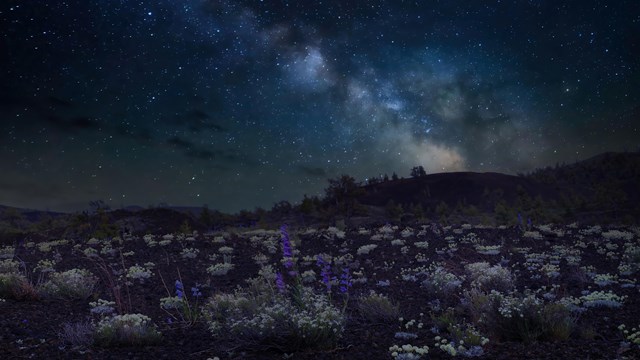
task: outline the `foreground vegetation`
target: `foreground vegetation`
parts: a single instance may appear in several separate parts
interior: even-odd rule
[[[206,358],[280,358],[294,355],[298,358],[391,358],[402,359],[462,357],[505,358],[524,356],[523,349],[538,349],[540,358],[558,358],[566,355],[632,359],[640,353],[640,308],[638,278],[640,267],[640,228],[634,227],[527,225],[500,228],[468,225],[446,226],[430,223],[402,227],[389,225],[348,229],[334,227],[308,228],[250,229],[201,233],[189,231],[68,240],[27,241],[0,247],[0,306],[7,315],[2,321],[2,348],[11,356],[44,355],[58,357],[91,353],[93,358],[107,358],[116,354],[156,350],[166,356]],[[553,341],[553,347],[538,346]]]

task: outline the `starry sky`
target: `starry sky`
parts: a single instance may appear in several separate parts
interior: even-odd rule
[[[124,205],[204,205],[227,212],[271,206],[280,199],[296,203],[305,195],[322,195],[328,179],[346,173],[361,181],[387,172],[407,177],[412,166],[423,165],[428,173],[456,171],[493,171],[514,174],[561,162],[571,163],[605,151],[637,150],[640,140],[640,1],[550,0],[473,1],[463,0],[421,1],[147,0],[98,0],[30,1],[4,0],[0,6],[0,205],[67,211],[86,209],[91,200],[103,200],[117,208]]]

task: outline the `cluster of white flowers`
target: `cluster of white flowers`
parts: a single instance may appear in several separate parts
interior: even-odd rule
[[[289,338],[295,337],[302,342],[306,341],[310,342],[321,341],[334,342],[343,332],[345,319],[340,311],[330,303],[326,296],[315,294],[310,288],[304,288],[301,293],[300,302],[305,306],[299,306],[293,303],[287,298],[272,298],[263,296],[248,300],[240,290],[234,294],[217,294],[207,308],[211,315],[209,326],[210,330],[216,334],[221,330],[227,328],[236,338],[254,341],[258,339],[272,339],[280,337]]]
[[[417,248],[426,249],[429,247],[429,243],[426,241],[421,241],[419,242],[415,242],[413,245],[417,247]]]
[[[160,299],[160,304],[161,308],[167,310],[178,309],[182,307],[183,305],[183,298],[177,297],[179,296],[175,296],[171,297],[165,297]]]
[[[6,259],[4,260],[0,260],[0,273],[18,273],[19,269],[20,263],[11,259]]]
[[[587,228],[579,230],[579,233],[582,235],[587,236],[591,235],[600,234],[602,231],[602,229],[600,225],[594,225],[594,226]]]
[[[525,231],[522,237],[529,238],[536,240],[541,240],[544,238],[542,234],[539,233],[541,232],[535,231]]]
[[[87,240],[86,244],[89,245],[97,245],[101,243],[101,240],[94,237],[93,237],[88,240]]]
[[[610,274],[606,273],[607,274],[596,274],[593,278],[594,283],[602,287],[617,283],[618,283],[618,276],[614,274]]]
[[[464,278],[463,276],[459,276],[447,271],[441,266],[437,264],[432,264],[427,275],[427,279],[422,282],[422,285],[435,292],[442,294],[448,294],[461,287]]]
[[[483,346],[490,340],[484,338],[485,342],[482,343],[482,346],[478,345],[475,345],[468,348],[464,345],[466,345],[462,339],[457,345],[455,342],[449,342],[444,338],[436,337],[436,342],[434,346],[454,357],[460,355],[467,357],[471,357],[482,356],[484,353]]]
[[[344,239],[346,234],[345,233],[345,232],[341,230],[336,227],[328,227],[326,231],[326,236],[329,240],[333,240],[335,238],[340,239]]]
[[[610,291],[606,292],[602,291],[595,291],[585,295],[583,295],[580,299],[584,306],[588,308],[593,307],[605,307],[616,308],[621,307],[627,296],[620,296]]]
[[[367,244],[369,245],[364,245],[359,247],[356,252],[359,255],[368,254],[373,250],[379,246],[375,244]]]
[[[477,244],[481,242],[481,240],[476,233],[472,232],[469,232],[459,239],[460,243],[471,244]]]
[[[400,232],[401,237],[406,238],[414,235],[414,231],[412,228],[408,227],[406,228]]]
[[[553,255],[559,258],[564,258],[570,266],[571,265],[576,266],[580,264],[582,254],[581,250],[576,248],[559,245],[553,245],[552,248]]]
[[[122,315],[115,315],[101,319],[96,328],[96,336],[106,342],[133,343],[139,343],[147,341],[153,341],[159,337],[160,333],[149,317],[141,314],[124,314]]]
[[[625,263],[620,263],[618,267],[618,271],[620,275],[627,276],[633,274],[635,270],[633,266]]]
[[[41,286],[41,290],[45,293],[52,296],[58,296],[72,298],[87,298],[94,292],[98,279],[89,271],[85,269],[79,269],[75,268],[60,273],[54,272],[50,274],[48,281]]]
[[[14,257],[15,249],[14,247],[10,246],[2,246],[4,247],[0,247],[0,259],[11,259]]]
[[[623,335],[626,340],[633,344],[638,345],[640,346],[640,327],[634,327],[630,330],[628,330],[624,324],[622,324],[617,328],[624,333],[623,334]]]
[[[111,314],[116,311],[115,310],[114,306],[117,304],[115,302],[102,299],[98,299],[98,300],[94,302],[90,302],[89,304],[91,307],[90,312],[94,314],[97,314],[103,316]]]
[[[471,285],[488,291],[492,289],[506,291],[514,287],[514,280],[513,276],[508,268],[505,268],[499,265],[490,266],[490,264],[486,262],[479,262],[466,265],[465,269],[468,274],[471,281]]]
[[[377,229],[378,233],[380,233],[384,235],[391,235],[399,228],[396,226],[392,226],[388,224],[387,224]]]
[[[301,274],[302,282],[308,284],[308,283],[312,283],[316,281],[316,277],[317,275],[315,271],[311,269],[305,271]]]
[[[219,248],[218,251],[220,254],[224,254],[229,255],[233,253],[234,251],[235,250],[231,247],[227,246],[223,246]]]
[[[85,256],[90,257],[98,256],[98,252],[96,249],[89,247],[82,251]]]
[[[608,240],[618,240],[620,239],[628,241],[633,239],[634,238],[634,234],[630,232],[615,230],[616,229],[607,231],[601,233],[601,236]]]
[[[415,256],[416,261],[419,263],[426,263],[430,261],[426,254],[421,253],[417,253]]]
[[[42,252],[49,252],[55,247],[64,245],[68,244],[68,240],[61,239],[63,240],[59,240],[51,241],[41,242],[37,244],[37,249]]]
[[[148,234],[143,237],[143,239],[148,247],[154,247],[159,244],[162,246],[165,246],[171,243],[172,237],[172,235],[167,235],[163,236],[159,242],[157,241],[155,236],[150,234]]]
[[[403,246],[405,245],[405,241],[400,239],[395,239],[391,241],[391,245],[394,246]]]
[[[126,278],[134,280],[134,281],[137,280],[141,283],[145,283],[143,282],[148,279],[153,275],[150,269],[140,266],[137,264],[133,266],[132,266],[128,269],[126,274]]]
[[[269,259],[266,255],[262,253],[259,253],[252,257],[252,258],[257,265],[261,266],[265,265],[268,261]]]
[[[560,276],[560,268],[558,265],[549,263],[548,264],[544,264],[540,267],[540,271],[550,278],[556,278]]]
[[[501,249],[501,245],[483,245],[477,244],[476,246],[475,244],[475,249],[479,254],[488,255],[496,255],[500,254]]]
[[[225,275],[236,266],[230,263],[220,263],[209,266],[207,269],[207,271],[210,275],[215,276],[221,276]]]
[[[212,242],[217,244],[226,242],[224,233],[223,235],[222,235],[214,236]]]
[[[199,252],[200,251],[196,248],[184,248],[181,253],[181,257],[184,259],[192,259],[196,258]]]
[[[514,292],[504,294],[494,290],[492,290],[489,295],[490,300],[497,304],[497,309],[501,316],[505,318],[520,317],[524,317],[526,314],[540,311],[544,303],[542,299],[538,298],[535,293],[527,292],[523,294],[518,294]]]
[[[389,351],[394,359],[399,360],[420,359],[424,355],[428,354],[429,350],[428,346],[422,346],[422,347],[406,344],[401,346],[395,345],[389,347]]]

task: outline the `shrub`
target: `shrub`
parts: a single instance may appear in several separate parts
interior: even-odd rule
[[[207,271],[210,275],[215,276],[221,276],[225,275],[231,270],[234,268],[234,265],[230,263],[218,263],[207,268]]]
[[[395,321],[399,318],[400,314],[399,306],[391,302],[385,295],[379,294],[372,290],[369,295],[360,298],[357,304],[358,311],[365,320],[372,322],[380,322],[385,323]]]
[[[19,300],[35,300],[40,297],[34,287],[24,275],[17,273],[0,273],[0,297],[3,298]]]
[[[0,273],[19,273],[19,271],[20,263],[11,259],[6,259],[4,260],[0,260]]]
[[[445,270],[442,266],[432,264],[427,275],[427,279],[422,282],[422,286],[435,293],[442,296],[448,296],[454,293],[462,284],[463,278]]]
[[[55,272],[51,274],[49,280],[41,286],[41,290],[45,295],[55,297],[70,299],[86,299],[94,293],[98,279],[89,271],[85,269],[74,269],[76,268],[60,273]]]
[[[270,284],[253,280],[248,289],[238,289],[234,294],[217,294],[207,303],[205,310],[208,320],[209,329],[214,335],[229,334],[237,341],[251,350],[276,349],[287,352],[309,347],[330,348],[334,346],[342,333],[344,325],[344,318],[341,312],[331,304],[325,295],[315,294],[311,288],[301,288],[299,301],[294,302],[291,298],[275,292]]]
[[[507,291],[513,288],[514,284],[514,280],[510,270],[499,265],[490,266],[487,262],[479,262],[466,265],[465,269],[471,281],[471,285],[485,291],[495,290],[502,291]]]
[[[153,275],[151,271],[151,270],[146,267],[139,266],[137,263],[136,265],[132,266],[128,269],[126,274],[126,278],[134,280],[138,280],[141,284],[145,282],[145,280],[148,280]]]
[[[96,343],[102,346],[141,345],[150,345],[158,342],[161,338],[161,334],[148,316],[140,314],[125,314],[108,317],[101,320],[96,327],[95,336]]]
[[[566,340],[571,334],[575,326],[575,318],[570,308],[563,303],[545,303],[543,299],[538,297],[536,293],[528,291],[523,293],[512,292],[507,294],[494,291],[488,294],[477,291],[465,293],[465,304],[474,304],[469,308],[478,313],[474,314],[487,331],[502,340],[530,342],[540,340]]]
[[[71,322],[67,322],[62,325],[62,329],[58,333],[58,338],[64,343],[76,347],[89,347],[93,342],[94,330],[94,326],[92,322],[87,320],[88,321]]]
[[[390,354],[394,359],[399,360],[412,360],[421,359],[422,355],[428,354],[429,346],[424,346],[420,347],[407,344],[400,346],[396,345],[389,347]]]
[[[378,246],[375,244],[367,244],[369,245],[364,245],[359,247],[357,250],[357,254],[359,255],[368,254]]]

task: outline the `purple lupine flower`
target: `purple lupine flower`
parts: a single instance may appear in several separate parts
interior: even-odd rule
[[[281,273],[277,273],[276,276],[276,285],[278,289],[281,293],[284,293],[285,291],[285,284]]]
[[[193,287],[191,288],[192,296],[197,298],[198,297],[202,296],[202,294],[198,287]]]
[[[327,292],[330,292],[331,288],[331,264],[326,262],[321,256],[317,256],[317,263],[316,261],[317,266],[321,268],[321,272],[322,282],[326,287],[327,288]],[[335,281],[335,276],[334,279]]]
[[[352,285],[351,278],[348,267],[345,267],[340,277],[340,287],[339,289],[341,293],[345,294]]]
[[[286,229],[286,225],[282,225],[280,229],[281,231],[282,236],[283,256],[285,259],[285,268],[290,269],[293,267],[292,256],[292,252],[291,245],[288,233]]]
[[[531,218],[528,218],[528,226],[531,227],[532,227],[532,222]]]
[[[518,213],[517,216],[518,220],[518,224],[521,226],[523,226],[523,221],[522,217],[520,213]]]
[[[182,282],[178,280],[176,280],[175,284],[176,292],[176,296],[180,299],[184,298],[183,297],[183,292],[184,290]]]
[[[330,291],[331,287],[331,271],[330,264],[325,264],[321,272],[322,280],[322,281],[325,285],[327,289],[327,291]]]

